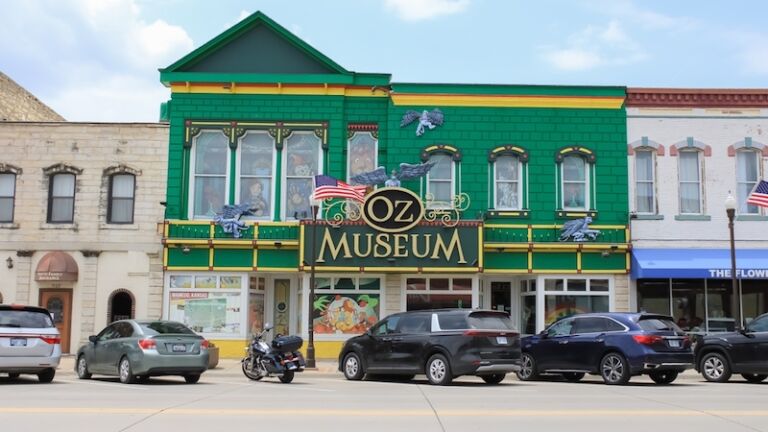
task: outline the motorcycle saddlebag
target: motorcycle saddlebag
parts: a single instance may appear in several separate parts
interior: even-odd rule
[[[303,339],[298,336],[280,336],[273,339],[272,343],[272,347],[280,352],[290,352],[297,351],[301,347],[303,343]]]

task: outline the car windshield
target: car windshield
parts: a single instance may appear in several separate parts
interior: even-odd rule
[[[468,321],[471,328],[476,329],[487,329],[498,330],[513,331],[515,330],[509,318],[505,314],[497,313],[473,313],[469,315]]]
[[[196,335],[194,332],[182,324],[177,322],[157,321],[159,322],[143,323],[139,324],[144,334],[150,336],[161,334],[185,334]]]
[[[671,331],[682,332],[682,330],[670,319],[658,317],[651,317],[645,318],[641,317],[637,324],[644,330],[647,331]]]
[[[0,310],[0,327],[21,328],[50,328],[54,326],[50,316],[43,312],[20,310]]]

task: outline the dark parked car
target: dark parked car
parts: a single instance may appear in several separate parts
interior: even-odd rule
[[[712,382],[727,382],[734,372],[740,374],[749,382],[758,383],[768,378],[768,314],[764,314],[751,321],[743,330],[735,332],[706,335],[696,344],[695,352],[696,356],[696,370],[701,372],[705,379]]]
[[[90,379],[93,374],[118,376],[121,382],[128,384],[138,381],[146,381],[151,376],[182,375],[187,383],[196,383],[208,366],[208,341],[179,322],[158,320],[154,321],[120,320],[110,324],[97,335],[89,336],[89,342],[78,350],[75,371],[80,379]]]
[[[575,315],[559,320],[538,335],[522,338],[522,367],[517,376],[522,380],[534,380],[541,374],[561,374],[566,380],[574,382],[581,380],[586,373],[600,375],[606,384],[622,385],[627,383],[633,375],[648,374],[655,383],[666,384],[673,382],[680,372],[693,367],[693,356],[690,339],[668,316],[640,313],[596,313]]]
[[[507,373],[518,371],[520,366],[520,339],[507,314],[503,312],[461,309],[411,311],[391,315],[380,321],[364,334],[349,339],[342,348],[339,358],[339,368],[348,380],[360,380],[367,374],[393,374],[410,380],[415,374],[425,374],[432,385],[449,385],[454,378],[463,375],[477,375],[490,384],[496,384],[502,381]]]

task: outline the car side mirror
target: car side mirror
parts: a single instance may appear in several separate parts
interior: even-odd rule
[[[747,328],[743,328],[743,327],[738,329],[738,332],[743,335],[749,338],[753,338],[754,336],[751,331]]]
[[[90,335],[88,338],[88,339],[90,342],[95,344],[98,341],[98,337],[95,335]]]
[[[549,337],[548,332],[545,330],[543,330],[537,334],[543,339],[545,339]]]

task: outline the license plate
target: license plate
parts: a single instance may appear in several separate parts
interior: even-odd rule
[[[668,340],[669,346],[675,348],[677,348],[681,346],[679,340]]]
[[[27,346],[27,339],[25,338],[11,338],[10,341],[10,346],[15,347],[22,347]]]
[[[508,342],[508,341],[507,337],[499,336],[496,339],[498,344],[507,344]]]
[[[182,344],[174,344],[172,347],[172,351],[175,352],[186,352],[186,345]]]

